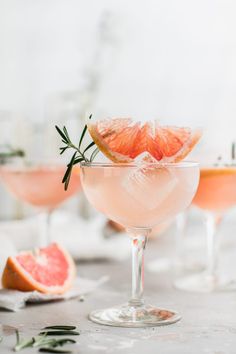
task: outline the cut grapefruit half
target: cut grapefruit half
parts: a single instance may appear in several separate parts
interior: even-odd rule
[[[2,278],[2,284],[4,288],[15,289],[22,291],[33,291],[35,290],[43,293],[52,294],[61,294],[67,291],[72,285],[75,275],[75,265],[73,259],[64,248],[55,243],[51,243],[48,247],[37,249],[33,251],[28,251],[22,252],[13,257],[9,257],[5,266]]]
[[[89,121],[88,128],[90,134],[93,140],[104,155],[114,162],[121,163],[133,162],[139,155],[146,153],[157,161],[164,162],[178,162],[185,158],[190,152],[199,140],[202,134],[200,129],[192,130],[186,127],[164,126],[159,125],[157,121],[147,122],[143,124],[139,122],[135,122],[132,118],[116,118],[112,119],[106,119],[93,123]]]

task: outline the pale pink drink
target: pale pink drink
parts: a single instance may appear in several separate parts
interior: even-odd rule
[[[236,205],[236,167],[213,167],[209,168],[201,168],[199,185],[195,196],[192,203],[202,209],[210,211],[216,214],[220,215],[229,209]]]
[[[196,168],[182,168],[175,165],[174,167],[162,165],[155,166],[151,165],[138,168],[134,165],[127,166],[123,165],[115,164],[111,166],[102,167],[98,164],[94,163],[92,168],[89,166],[82,166],[82,184],[86,195],[91,204],[111,219],[126,227],[140,227],[151,228],[161,222],[171,218],[181,210],[185,209],[191,201],[193,196],[193,189],[196,190]]]
[[[185,277],[176,281],[175,284],[178,288],[185,290],[205,292],[213,291],[218,289],[223,290],[228,290],[235,289],[235,282],[230,281],[229,283],[221,280],[217,271],[217,253],[218,253],[216,241],[215,239],[217,227],[221,221],[223,216],[228,210],[236,205],[236,167],[228,165],[229,166],[220,166],[202,167],[200,171],[200,179],[198,188],[192,203],[205,212],[207,232],[207,267],[204,272],[196,275]]]
[[[171,218],[186,208],[191,202],[198,185],[199,173],[198,164],[189,162],[163,164],[159,163],[143,164],[121,164],[81,163],[81,180],[84,191],[88,199],[95,208],[103,213],[110,219],[124,226],[132,240],[132,251],[133,255],[132,262],[132,297],[128,304],[104,310],[93,311],[89,318],[96,322],[114,326],[135,327],[152,326],[168,324],[178,321],[180,317],[176,312],[145,305],[143,299],[143,254],[148,236],[154,226]]]
[[[42,165],[34,167],[13,168],[10,166],[3,169],[2,172],[3,179],[6,185],[13,194],[18,198],[34,206],[50,209],[53,209],[79,190],[80,185],[79,168],[74,168],[72,174],[70,183],[67,191],[65,192],[61,184],[62,177],[65,171],[65,167],[58,165]]]
[[[80,171],[79,167],[75,167],[72,172],[70,184],[66,192],[62,187],[62,178],[65,172],[65,167],[61,163],[51,162],[40,162],[34,161],[24,162],[19,165],[10,165],[4,166],[1,170],[2,179],[9,191],[19,199],[31,205],[39,208],[46,212],[48,219],[52,211],[59,205],[76,193],[80,188]],[[48,235],[44,235],[43,243],[49,243]],[[45,230],[48,234],[48,225],[47,225]],[[48,224],[49,220],[47,220],[47,224]]]

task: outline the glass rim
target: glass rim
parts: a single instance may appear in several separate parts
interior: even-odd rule
[[[80,166],[83,167],[111,167],[109,168],[118,167],[131,167],[135,168],[140,167],[171,167],[180,168],[195,167],[199,167],[199,162],[193,161],[189,161],[185,160],[187,161],[173,162],[145,162],[141,161],[137,162],[130,162],[126,163],[122,162],[123,163],[105,162],[94,162],[84,161],[80,162]]]
[[[213,163],[205,164],[200,163],[200,168],[203,169],[235,169],[236,167],[236,165],[234,164],[217,164]]]

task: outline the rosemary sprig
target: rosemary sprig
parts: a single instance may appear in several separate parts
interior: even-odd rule
[[[60,147],[60,154],[62,154],[69,149],[71,149],[75,150],[75,151],[72,156],[70,161],[67,165],[67,167],[66,171],[62,180],[62,182],[64,185],[64,189],[67,191],[70,180],[71,175],[74,165],[75,165],[83,161],[88,162],[92,162],[99,152],[100,150],[96,147],[92,152],[88,158],[85,153],[87,153],[95,144],[93,141],[85,148],[83,150],[81,149],[83,141],[84,138],[87,131],[87,124],[86,124],[83,129],[81,136],[77,147],[71,140],[68,132],[65,126],[61,129],[57,126],[55,126],[55,127],[61,138],[62,142],[65,146]],[[89,115],[89,121],[92,117],[92,115]]]
[[[25,152],[21,149],[16,149],[14,148],[10,145],[5,145],[0,147],[0,164],[4,164],[8,159],[15,157],[23,157],[25,156]]]
[[[75,330],[77,326],[57,325],[49,326],[44,328],[45,331],[41,332],[36,336],[29,339],[20,339],[19,331],[16,329],[16,344],[13,351],[19,351],[28,347],[35,348],[39,348],[39,352],[60,353],[72,353],[72,350],[63,349],[59,349],[56,347],[61,347],[67,344],[74,344],[77,342],[71,338],[54,338],[48,337],[53,335],[57,336],[68,335],[79,335],[80,333]]]

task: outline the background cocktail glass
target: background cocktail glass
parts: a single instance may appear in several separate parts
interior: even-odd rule
[[[218,227],[225,213],[231,208],[236,205],[236,167],[232,166],[224,166],[220,167],[214,166],[201,168],[200,176],[200,180],[197,192],[193,200],[193,204],[204,211],[205,215],[207,236],[207,262],[206,269],[198,274],[191,275],[180,278],[175,281],[175,286],[180,289],[184,290],[204,292],[210,292],[218,289],[221,290],[227,290],[236,289],[236,284],[234,281],[226,282],[222,279],[221,279],[217,269],[219,245],[219,241],[216,235]]]
[[[144,274],[144,252],[148,236],[155,225],[169,219],[187,207],[191,202],[197,188],[199,177],[198,164],[190,162],[163,164],[156,163],[146,164],[114,164],[90,163],[82,162],[81,167],[81,181],[85,194],[92,205],[112,220],[124,225],[132,241],[132,296],[127,304],[103,310],[95,310],[90,315],[90,319],[95,322],[112,326],[135,327],[153,326],[173,323],[179,320],[180,316],[174,311],[158,308],[145,304],[143,298]]]
[[[9,191],[20,200],[39,209],[44,212],[44,221],[41,230],[41,236],[40,241],[41,245],[47,245],[50,241],[50,219],[52,211],[67,199],[76,193],[80,188],[80,169],[76,166],[72,172],[70,184],[68,189],[66,192],[62,187],[62,178],[65,172],[65,166],[61,161],[44,159],[40,160],[35,159],[33,160],[17,159],[6,165],[1,168],[1,174],[2,180]]]

